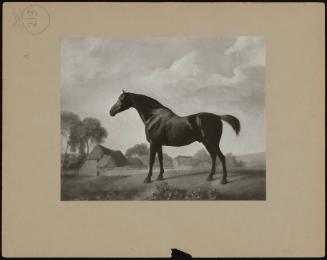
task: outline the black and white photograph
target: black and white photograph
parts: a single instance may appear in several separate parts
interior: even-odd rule
[[[8,2],[3,5],[3,142],[2,165],[2,251],[5,257],[54,258],[159,258],[163,259],[320,257],[325,255],[325,25],[325,8],[321,3],[187,2],[114,2]]]
[[[266,122],[265,113],[266,85],[266,53],[264,36],[237,36],[233,37],[130,37],[125,38],[62,37],[60,62],[61,70],[61,173],[61,201],[97,200],[102,201],[125,200],[157,201],[178,200],[266,200]]]

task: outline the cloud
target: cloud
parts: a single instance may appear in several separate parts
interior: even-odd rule
[[[198,76],[201,72],[199,68],[196,64],[196,58],[197,54],[195,50],[176,60],[167,68],[157,68],[150,74],[149,78],[152,82],[156,82],[158,84],[176,83],[180,80],[186,80]]]
[[[213,74],[208,80],[208,85],[223,85],[227,86],[234,85],[239,82],[245,79],[246,76],[245,75],[243,72],[243,71],[242,67],[237,67],[233,69],[233,76],[231,77],[226,77],[219,74]]]
[[[246,70],[250,67],[260,67],[265,66],[265,54],[264,41],[262,37],[237,37],[233,45],[226,49],[224,53],[225,55],[230,57],[232,59],[235,55],[239,61],[237,65],[233,69],[233,73],[231,77],[224,76],[218,73],[213,74],[208,80],[207,83],[209,85],[218,85],[231,86],[235,85],[240,82],[244,81],[247,77]]]
[[[235,55],[239,57],[244,65],[253,66],[265,66],[265,51],[264,38],[262,37],[249,37],[239,36],[241,37],[237,37],[233,45],[227,49],[225,51],[225,55],[229,55],[231,56]]]
[[[192,77],[197,76],[200,72],[200,71],[199,67],[195,64],[197,54],[196,51],[192,51],[192,52],[181,58],[173,62],[169,69],[170,72],[177,77],[187,77],[191,76]]]
[[[233,53],[239,53],[247,48],[251,46],[258,46],[262,44],[262,42],[263,38],[259,37],[250,37],[240,36],[236,38],[236,40],[232,46],[225,50],[225,54],[228,55],[232,54]]]
[[[61,42],[61,55],[62,63],[61,72],[62,86],[71,87],[75,82],[77,78],[83,77],[83,80],[87,80],[91,79],[95,77],[98,71],[98,61],[89,56],[89,53],[99,44],[99,40],[92,38],[69,38]]]
[[[172,95],[172,94],[185,91],[183,86],[187,85],[189,90],[193,90],[198,88],[201,86],[198,81],[201,76],[202,71],[197,64],[197,57],[198,53],[194,50],[187,54],[174,60],[168,67],[160,67],[154,68],[152,72],[139,75],[135,75],[132,79],[134,84],[138,86],[142,90],[145,92],[152,90],[158,91],[165,97]]]

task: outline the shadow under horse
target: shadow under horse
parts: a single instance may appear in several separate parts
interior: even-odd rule
[[[223,126],[222,121],[224,121],[231,125],[235,132],[239,135],[240,127],[240,123],[238,119],[231,115],[217,115],[204,112],[182,117],[177,115],[171,110],[152,98],[144,95],[136,94],[123,91],[114,105],[110,108],[110,115],[113,116],[130,108],[135,108],[139,114],[145,126],[146,137],[150,145],[149,173],[143,182],[147,183],[151,182],[152,171],[156,153],[158,156],[160,167],[160,171],[157,180],[162,180],[164,171],[163,162],[162,146],[174,146],[176,147],[188,145],[196,141],[202,143],[210,154],[212,161],[212,166],[211,171],[207,178],[208,181],[212,180],[215,173],[216,163],[216,157],[218,156],[222,164],[223,170],[223,177],[221,181],[222,184],[227,183],[227,174],[225,156],[221,151],[219,145],[222,133]]]

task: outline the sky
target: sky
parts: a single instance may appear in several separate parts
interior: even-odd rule
[[[135,109],[130,109],[113,117],[109,117],[109,109],[117,100],[122,91],[130,92],[147,95],[157,100],[181,116],[202,112],[211,112],[219,115],[228,114],[236,116],[241,121],[241,131],[237,137],[231,127],[224,123],[220,148],[225,153],[232,153],[236,155],[262,152],[266,151],[265,134],[265,43],[263,37],[250,37],[241,36],[224,38],[189,38],[185,37],[171,38],[148,37],[140,38],[63,38],[61,42],[61,111],[70,111],[78,114],[81,118],[94,117],[99,119],[108,132],[108,136],[103,144],[109,148],[124,152],[129,148],[138,143],[146,143],[144,125]],[[182,147],[163,147],[163,150],[171,156],[184,155],[192,155],[198,150],[204,147],[198,142]]]

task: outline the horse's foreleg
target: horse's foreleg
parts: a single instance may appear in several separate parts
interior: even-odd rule
[[[162,146],[159,146],[157,152],[158,152],[158,156],[160,167],[160,172],[158,176],[157,180],[163,180],[163,174],[164,172],[163,161]]]
[[[147,176],[144,181],[146,183],[150,183],[151,181],[152,172],[154,160],[155,160],[155,156],[157,151],[155,146],[152,144],[150,144],[150,149],[149,166],[149,172]]]
[[[227,182],[227,177],[226,162],[224,154],[222,153],[219,147],[218,146],[217,154],[222,164],[223,170],[223,177],[221,181],[221,184],[226,184]]]

